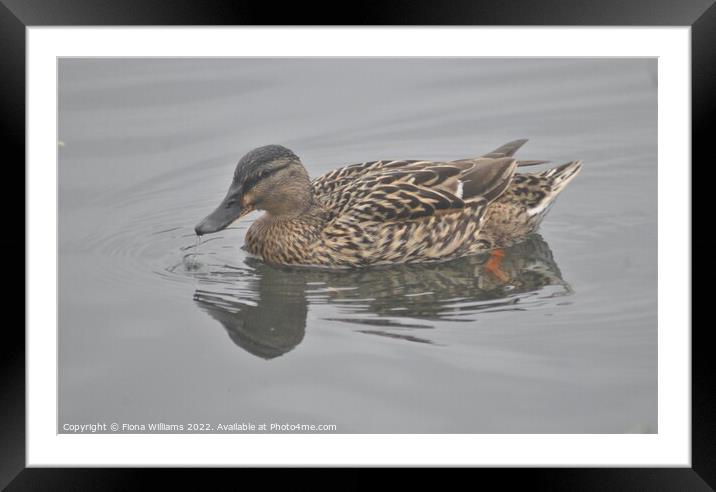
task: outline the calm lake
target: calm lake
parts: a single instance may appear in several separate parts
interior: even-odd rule
[[[333,424],[337,433],[652,433],[657,431],[657,88],[656,59],[107,59],[59,60],[59,426],[101,422],[127,424],[208,424]],[[450,160],[478,156],[518,137],[531,139],[516,157],[553,161],[540,169],[577,159],[584,161],[581,173],[558,198],[537,234],[506,251],[503,268],[510,278],[505,284],[484,271],[485,257],[476,256],[443,263],[338,271],[273,267],[246,256],[240,247],[256,212],[198,243],[192,228],[223,199],[237,161],[253,147],[276,143],[295,151],[313,178],[342,165],[381,159]]]

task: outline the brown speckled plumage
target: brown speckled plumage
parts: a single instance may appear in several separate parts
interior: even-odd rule
[[[516,140],[481,157],[447,162],[417,161],[374,161],[340,168],[311,181],[299,160],[291,151],[279,146],[269,146],[257,149],[243,158],[237,167],[234,182],[222,205],[196,228],[198,234],[222,229],[237,199],[241,204],[236,218],[251,210],[266,210],[265,214],[251,225],[246,235],[245,250],[271,263],[336,267],[348,267],[443,260],[474,254],[513,244],[535,230],[556,196],[579,171],[581,165],[576,161],[539,173],[514,173],[517,167],[543,163],[545,161],[517,161],[512,156],[527,140]]]

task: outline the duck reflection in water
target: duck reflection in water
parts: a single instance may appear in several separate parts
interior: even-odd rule
[[[424,334],[426,328],[432,328],[430,321],[473,321],[478,312],[505,310],[525,310],[548,302],[548,298],[570,295],[572,290],[562,277],[549,246],[538,234],[533,234],[524,241],[506,249],[501,262],[501,274],[497,275],[486,265],[489,255],[470,256],[442,263],[422,264],[409,264],[354,270],[326,270],[306,268],[272,266],[253,259],[245,260],[249,268],[224,270],[212,273],[212,290],[197,289],[193,298],[197,305],[223,326],[234,343],[251,354],[266,359],[273,359],[294,349],[304,338],[309,304],[331,304],[340,306],[341,317],[323,318],[328,321],[347,322],[362,325],[360,332],[425,343],[432,343]],[[232,290],[238,281],[243,281],[245,288],[240,291]],[[228,286],[226,290],[216,289],[217,280]]]

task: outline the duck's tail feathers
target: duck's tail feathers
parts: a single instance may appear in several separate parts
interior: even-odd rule
[[[529,216],[544,215],[557,197],[561,192],[577,175],[581,168],[581,161],[572,161],[567,163],[540,173],[518,175],[514,176],[525,176],[525,184],[530,191],[528,194],[531,200],[527,200],[526,204]]]
[[[581,169],[581,161],[577,160],[578,161],[572,161],[554,168],[552,168],[539,174],[540,178],[547,180],[553,194],[557,194],[561,192],[572,179],[574,179]]]

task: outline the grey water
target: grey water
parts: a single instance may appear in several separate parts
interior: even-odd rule
[[[290,59],[107,59],[59,59],[58,201],[59,323],[59,433],[74,424],[109,423],[144,425],[161,423],[183,425],[183,432],[216,432],[218,424],[327,424],[340,433],[657,433],[657,84],[655,59],[302,58]],[[246,257],[240,246],[256,212],[198,243],[192,227],[222,200],[238,158],[254,147],[272,143],[285,145],[299,155],[313,178],[342,165],[381,159],[459,159],[480,155],[516,138],[530,138],[518,158],[551,160],[554,165],[576,159],[584,161],[580,175],[566,188],[535,235],[505,252],[502,281],[484,270],[485,257],[477,256],[442,263],[339,271],[277,267]]]

